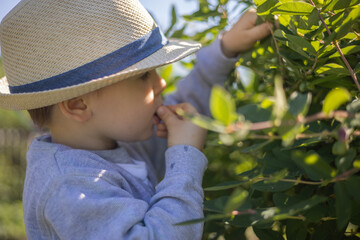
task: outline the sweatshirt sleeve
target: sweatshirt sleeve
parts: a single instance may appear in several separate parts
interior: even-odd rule
[[[199,50],[197,54],[197,61],[192,71],[183,79],[178,82],[177,88],[176,92],[167,96],[164,101],[167,106],[184,102],[189,102],[194,105],[199,112],[208,116],[210,116],[209,103],[210,92],[213,85],[223,85],[238,59],[239,58],[227,58],[223,53],[221,49],[221,34],[215,41],[209,45]]]
[[[180,226],[175,224],[180,222],[202,218],[203,191],[201,186],[202,176],[207,164],[207,160],[203,154],[194,147],[183,145],[170,147],[166,152],[166,173],[164,179],[157,185],[155,194],[148,201],[133,197],[137,193],[131,183],[113,173],[102,171],[101,176],[78,175],[62,176],[56,185],[52,187],[47,199],[45,208],[38,213],[43,214],[48,224],[49,239],[145,239],[202,239],[203,223]]]

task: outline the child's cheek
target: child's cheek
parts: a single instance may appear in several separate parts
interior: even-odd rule
[[[145,104],[152,104],[154,101],[154,92],[150,90],[150,92],[149,90],[145,97],[145,101],[144,99]]]

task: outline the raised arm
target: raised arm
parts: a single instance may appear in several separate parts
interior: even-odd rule
[[[188,102],[195,106],[199,113],[210,116],[209,105],[209,98],[212,86],[216,84],[223,85],[227,77],[237,60],[237,58],[227,58],[223,53],[221,49],[221,36],[219,36],[213,43],[199,50],[196,56],[196,63],[194,69],[183,79],[178,82],[176,92],[165,97],[164,103],[167,105],[173,105],[184,102]]]
[[[240,53],[250,50],[257,41],[264,38],[270,34],[271,24],[267,23],[256,25],[257,13],[253,10],[249,10],[236,22],[229,31],[225,32],[221,35],[210,45],[201,49],[197,54],[197,62],[194,68],[187,77],[183,79],[178,83],[177,92],[166,97],[165,103],[171,105],[183,102],[189,102],[193,104],[200,113],[210,116],[209,105],[209,97],[212,86],[216,84],[223,85],[228,75],[234,66]]]

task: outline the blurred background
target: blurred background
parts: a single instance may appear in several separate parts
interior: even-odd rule
[[[29,144],[35,136],[41,134],[32,123],[26,111],[13,112],[0,109],[0,240],[26,239],[25,228],[24,228],[22,208],[22,199],[23,183],[25,175],[26,163],[26,152]],[[140,0],[143,4],[153,16],[164,31],[170,27],[172,15],[171,14],[174,5],[178,15],[188,14],[194,11],[198,6],[197,1],[174,0],[158,0],[154,1],[148,0]],[[0,20],[2,20],[9,11],[20,1],[18,0],[0,0]],[[5,75],[2,65],[1,56],[0,57],[0,78]]]

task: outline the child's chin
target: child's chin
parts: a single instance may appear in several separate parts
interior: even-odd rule
[[[140,140],[140,141],[144,141],[149,139],[155,134],[153,130],[150,131],[142,136]]]

